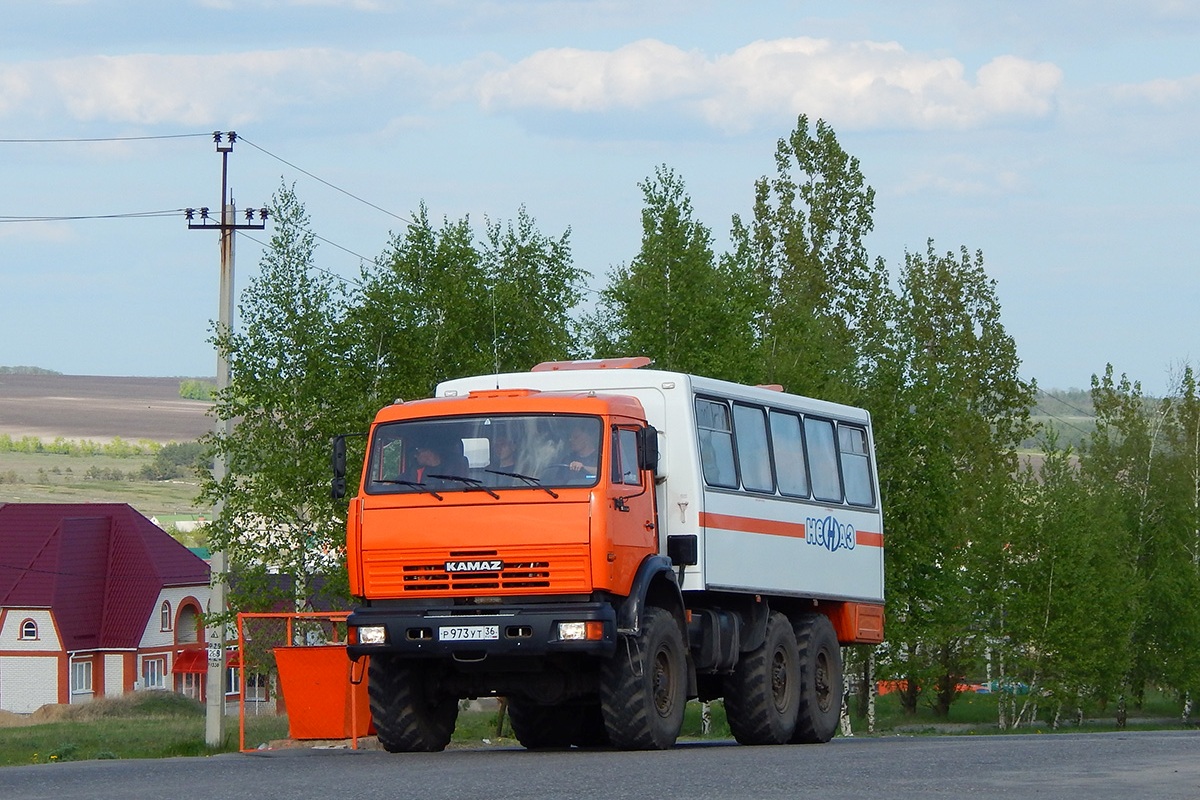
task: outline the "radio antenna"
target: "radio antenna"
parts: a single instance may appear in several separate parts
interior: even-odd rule
[[[496,313],[495,286],[491,287],[493,338],[494,373],[496,381],[496,389],[500,390],[499,377],[498,336]]]

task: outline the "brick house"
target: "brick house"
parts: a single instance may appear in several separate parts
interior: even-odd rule
[[[27,714],[48,703],[85,703],[96,697],[120,695],[141,689],[169,689],[203,700],[206,659],[200,616],[211,598],[209,565],[127,504],[0,504],[0,709]]]

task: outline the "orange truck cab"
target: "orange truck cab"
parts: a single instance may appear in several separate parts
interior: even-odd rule
[[[528,748],[609,745],[627,749],[665,749],[677,738],[688,698],[723,698],[735,738],[749,744],[828,740],[836,728],[841,704],[840,643],[882,641],[882,532],[867,412],[763,389],[644,368],[646,359],[543,363],[530,372],[465,378],[440,384],[434,398],[387,406],[371,425],[358,495],[349,504],[347,547],[350,587],[359,602],[349,619],[351,659],[368,658],[368,689],[376,731],[388,751],[439,751],[449,742],[461,698],[503,696],[516,737]],[[345,484],[345,441],[334,440],[335,495]]]

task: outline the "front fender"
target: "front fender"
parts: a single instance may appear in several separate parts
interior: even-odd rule
[[[629,593],[618,609],[617,620],[618,633],[637,636],[640,632],[641,619],[646,605],[661,606],[675,615],[682,629],[687,630],[684,621],[684,605],[681,591],[670,558],[658,554],[649,556],[640,563]]]

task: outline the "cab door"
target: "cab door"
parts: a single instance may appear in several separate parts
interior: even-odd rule
[[[658,551],[658,536],[653,471],[640,469],[644,461],[639,451],[640,431],[646,427],[643,422],[612,424],[609,440],[609,468],[606,476],[607,490],[606,517],[612,556],[612,589],[623,594],[627,592],[638,566],[646,556]]]

